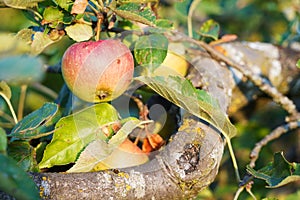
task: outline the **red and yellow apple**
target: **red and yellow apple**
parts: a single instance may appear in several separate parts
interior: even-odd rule
[[[128,47],[118,40],[107,39],[107,40],[92,41],[77,43],[74,44],[67,49],[62,59],[62,75],[67,85],[74,94],[81,99],[90,102],[104,102],[113,100],[125,92],[132,80],[134,69],[134,62],[133,57]]]

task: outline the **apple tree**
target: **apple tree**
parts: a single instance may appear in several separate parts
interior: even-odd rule
[[[236,199],[244,188],[252,197],[251,187],[253,178],[265,180],[270,187],[277,187],[299,180],[299,163],[289,163],[281,152],[274,154],[274,161],[259,170],[254,169],[261,148],[270,141],[284,133],[299,127],[299,113],[294,102],[286,96],[287,92],[280,89],[286,80],[295,81],[300,73],[295,64],[300,53],[289,50],[296,58],[283,58],[276,55],[287,55],[288,50],[264,43],[236,43],[237,34],[221,34],[220,25],[212,19],[207,19],[196,30],[193,15],[201,1],[186,1],[174,3],[177,10],[186,15],[186,29],[181,30],[176,21],[168,20],[158,11],[170,1],[146,0],[141,1],[131,0],[1,0],[1,9],[19,10],[27,19],[26,26],[14,33],[0,33],[0,40],[3,44],[0,49],[0,97],[0,197],[22,199],[110,199],[178,199],[195,198],[213,182],[218,173],[225,147],[227,147],[236,181]],[[250,99],[243,101],[245,96],[251,98],[263,94],[267,95],[287,113],[286,121],[276,128],[253,149],[249,165],[241,177],[231,140],[237,133],[236,125],[232,121],[241,107],[249,103]],[[238,90],[240,83],[247,89]],[[292,74],[288,69],[293,62]],[[283,71],[278,74],[278,64]],[[264,70],[266,64],[269,68]]]

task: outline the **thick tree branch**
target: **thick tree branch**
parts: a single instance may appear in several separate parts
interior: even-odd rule
[[[140,199],[185,199],[196,196],[198,192],[208,186],[214,179],[218,171],[218,168],[223,154],[224,142],[221,136],[211,127],[198,120],[197,118],[190,116],[184,120],[184,122],[177,134],[171,140],[169,144],[154,155],[154,159],[143,165],[130,168],[111,170],[89,173],[30,173],[39,188],[43,199]],[[0,193],[0,199],[7,198],[2,193]]]

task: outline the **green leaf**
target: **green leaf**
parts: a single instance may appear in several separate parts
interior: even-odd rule
[[[296,64],[297,67],[300,68],[300,59],[299,59]]]
[[[1,126],[0,129],[0,154],[5,154],[7,149],[7,136],[5,131]]]
[[[35,152],[33,148],[29,143],[30,142],[22,141],[16,141],[9,143],[7,152],[10,157],[17,161],[18,166],[22,168],[23,170],[28,171],[35,171],[37,166],[37,164],[35,161]]]
[[[71,25],[65,28],[66,31],[68,36],[74,40],[78,42],[89,40],[93,35],[93,30],[91,26],[86,24],[84,24],[76,23],[75,25]]]
[[[132,119],[131,120],[126,122],[117,133],[113,136],[111,140],[107,143],[104,141],[99,139],[94,141],[89,144],[88,145],[80,155],[74,166],[66,172],[87,172],[91,171],[95,168],[97,164],[105,159],[110,155],[111,155],[114,150],[123,142],[132,131],[134,129],[140,125],[144,123],[139,120],[130,118]]]
[[[187,80],[183,78],[178,76],[174,77],[173,76],[165,77],[151,77],[141,76],[136,78],[136,79],[146,84],[157,93],[171,102],[203,120],[212,125],[216,128],[225,136],[232,138],[236,133],[235,127],[231,123],[226,114],[222,112],[216,100],[212,98],[209,94],[202,90],[198,90]]]
[[[162,28],[167,28],[165,29],[173,28],[173,22],[169,20],[165,19],[159,19],[155,21],[156,26]]]
[[[200,27],[199,34],[204,37],[208,37],[214,39],[214,40],[218,40],[220,29],[220,27],[218,23],[211,19],[210,19],[203,23],[204,24]]]
[[[12,140],[19,139],[33,139],[42,137],[51,134],[50,130],[52,129],[52,125],[54,125],[60,117],[61,116],[57,105],[58,104],[46,102],[40,109],[36,110],[33,112],[24,117],[21,121],[18,122],[9,135],[11,137],[13,137]]]
[[[224,9],[224,8],[222,4],[219,3],[221,2],[213,1],[201,1],[201,3],[199,3],[195,11],[195,12],[200,13],[205,13],[208,15],[206,16],[219,15]]]
[[[168,50],[168,39],[164,36],[160,34],[153,34],[149,35],[141,36],[138,41],[137,40],[135,46],[134,51],[134,55],[136,60],[139,65],[150,67],[151,72],[152,71],[158,67],[164,60],[167,54]]]
[[[68,173],[81,172],[88,172],[92,171],[95,166],[100,162],[110,155],[113,150],[111,147],[109,147],[107,143],[102,140],[95,140],[90,143],[87,146],[80,155],[74,166],[67,171]]]
[[[298,163],[291,163],[286,160],[282,152],[278,152],[274,154],[274,161],[270,163],[266,166],[258,170],[255,170],[249,166],[247,166],[247,170],[250,174],[259,179],[265,180],[268,185],[269,185],[268,188],[276,188],[287,184],[291,182],[299,181],[300,179],[300,164]]]
[[[155,15],[150,8],[146,7],[141,10],[139,4],[132,3],[128,3],[118,7],[118,8],[113,10],[117,15],[125,19],[133,21],[142,23],[150,26],[154,26],[156,18]]]
[[[31,200],[40,199],[39,192],[36,185],[35,184],[32,179],[28,177],[27,173],[22,170],[13,159],[0,154],[0,190],[15,197],[17,199],[27,200]]]
[[[43,13],[43,23],[46,24],[52,28],[55,28],[62,23],[65,24],[69,24],[72,22],[73,18],[72,14],[71,14],[68,12],[61,9],[60,7],[49,6],[47,7],[46,7]]]
[[[4,0],[5,5],[7,5],[7,6],[19,9],[24,9],[33,7],[37,6],[37,3],[40,2],[45,1],[43,0]]]
[[[35,32],[31,29],[23,29],[21,30],[17,33],[16,38],[28,44],[32,42],[32,36],[33,36]]]
[[[38,82],[42,80],[44,73],[44,65],[43,61],[39,58],[27,55],[26,55],[18,56],[12,56],[0,59],[0,80],[4,80],[9,83],[12,84],[18,84],[16,85],[25,84],[29,84],[33,82]]]
[[[55,127],[55,131],[51,142],[46,148],[43,159],[39,165],[40,168],[44,168],[51,167],[55,165],[62,165],[71,163],[75,161],[79,153],[92,141],[98,138],[105,140],[106,137],[102,131],[101,126],[118,120],[118,113],[112,105],[105,103],[100,103],[102,104],[97,104],[90,107],[72,115],[62,118],[58,122]]]
[[[59,6],[67,11],[71,11],[71,8],[74,3],[72,0],[56,0],[56,1]]]
[[[122,41],[125,45],[131,48],[139,38],[140,37],[134,34],[129,34],[127,35],[126,35]]]
[[[9,99],[10,99],[12,94],[11,93],[11,89],[10,88],[5,81],[1,81],[0,84],[0,93],[2,93],[4,95]]]
[[[44,11],[43,15],[44,19],[43,18],[45,24],[46,23],[51,23],[55,26],[60,22],[62,22],[64,17],[64,15],[62,11],[57,8],[53,7],[47,7]]]

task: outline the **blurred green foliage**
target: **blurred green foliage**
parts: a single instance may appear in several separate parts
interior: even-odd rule
[[[198,30],[204,21],[208,19],[213,19],[221,24],[221,34],[237,34],[240,40],[268,42],[285,45],[294,40],[299,41],[299,27],[299,0],[267,0],[263,1],[259,0],[202,0],[198,5],[193,16],[193,26],[195,30]],[[182,10],[182,6],[177,6],[184,4],[186,5],[193,1],[190,0],[179,1],[171,0],[165,0],[161,2],[164,6],[159,9],[160,15],[175,22],[175,25],[185,31],[187,30],[187,25],[186,20],[187,12]],[[174,13],[174,7],[178,8]]]
[[[1,22],[0,27],[0,31],[3,32],[15,32],[15,33],[23,28],[27,28],[28,26],[32,25],[30,21],[24,15],[22,10],[20,10],[9,8],[1,8],[0,11]]]

